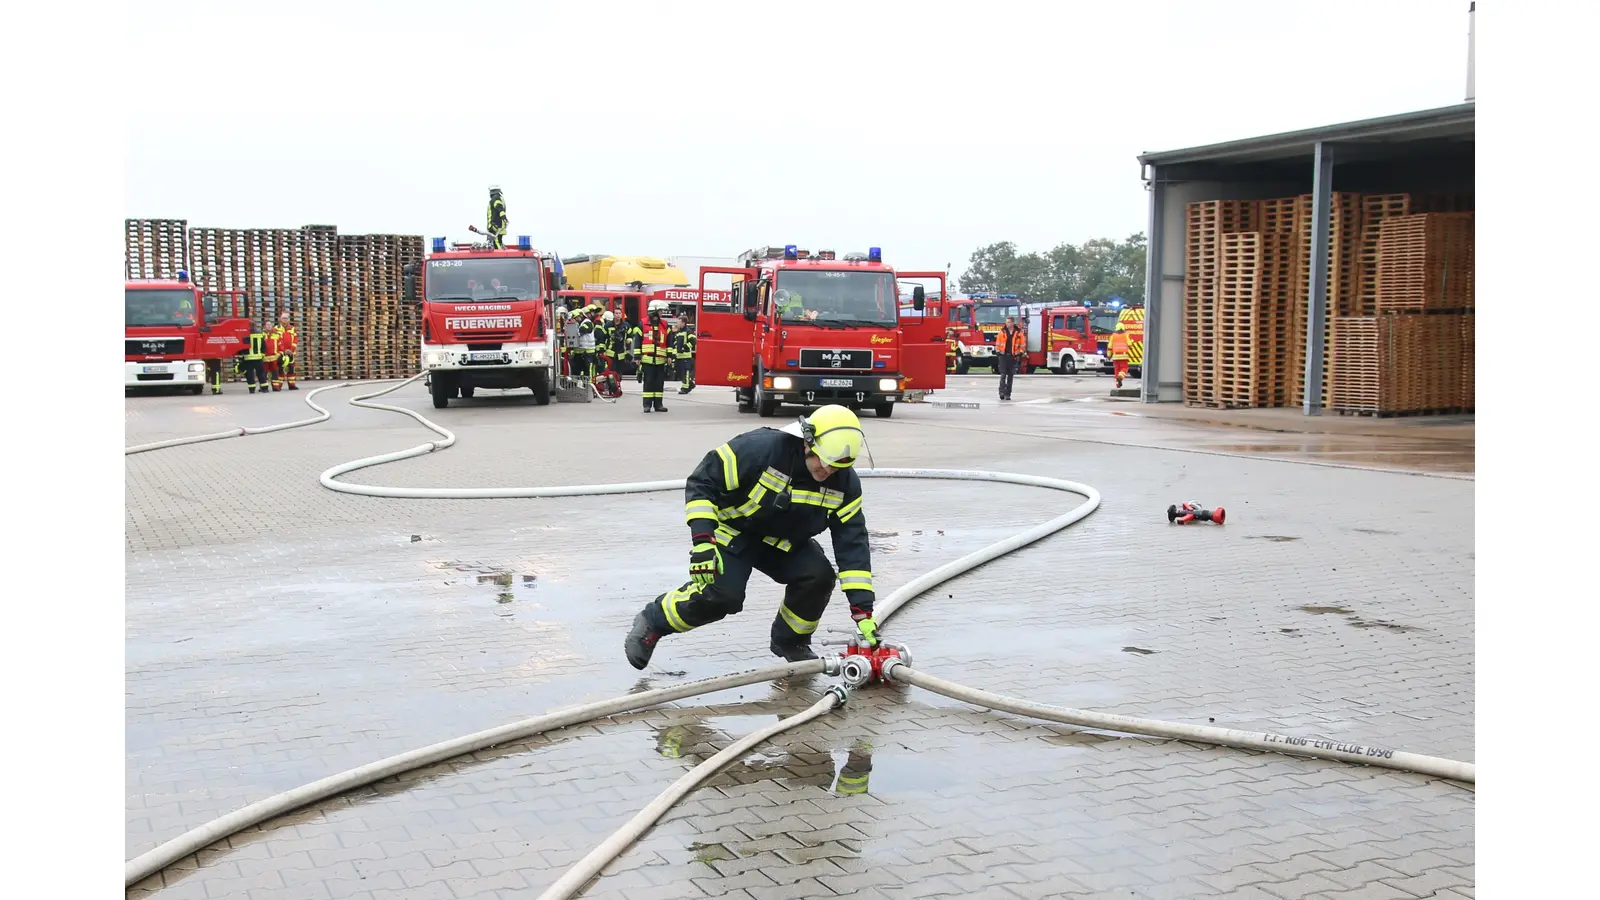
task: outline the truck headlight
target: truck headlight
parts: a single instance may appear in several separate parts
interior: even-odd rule
[[[775,390],[791,390],[793,387],[793,382],[790,377],[782,376],[775,376],[772,380],[772,385]]]
[[[192,373],[201,372],[204,370],[204,363],[194,362],[188,363],[188,372]]]
[[[879,380],[877,389],[881,392],[895,392],[898,388],[898,383],[897,379],[891,378],[884,378]]]
[[[423,354],[424,362],[426,366],[431,367],[442,365],[448,362],[448,353],[440,351],[430,351]]]

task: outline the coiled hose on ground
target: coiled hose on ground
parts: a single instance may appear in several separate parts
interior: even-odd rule
[[[760,669],[592,703],[421,748],[334,775],[256,803],[198,827],[127,862],[126,883],[130,885],[239,830],[356,787],[469,752],[589,720],[742,685],[824,671],[821,660]],[[1390,750],[1376,756],[1352,745],[1259,734],[1055,708],[966,688],[900,665],[886,667],[897,679],[976,705],[1079,726],[1378,765],[1471,782],[1475,778],[1473,765]],[[339,492],[391,498],[466,499],[557,497],[680,490],[684,480],[593,485],[493,488],[408,488],[350,484],[336,479],[351,472],[452,447],[457,436],[411,409],[369,402],[424,377],[421,373],[382,389],[352,398],[351,405],[401,413],[443,438],[408,449],[362,458],[328,468],[318,478],[324,487]],[[913,580],[877,604],[879,623],[922,592],[1079,521],[1099,507],[1100,497],[1094,487],[1062,479],[972,470],[906,469],[861,469],[862,477],[993,481],[1060,490],[1081,495],[1086,500],[1064,514],[946,564]],[[842,688],[829,692],[808,710],[746,737],[688,772],[639,815],[572,868],[540,900],[569,897],[628,846],[681,797],[749,747],[837,707],[847,696]],[[304,399],[320,416],[261,429],[244,429],[128,447],[128,454],[313,424],[328,419],[329,413],[312,400],[318,392],[352,385],[345,383],[318,388]]]

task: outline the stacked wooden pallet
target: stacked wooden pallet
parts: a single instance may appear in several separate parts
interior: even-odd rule
[[[423,260],[422,237],[410,235],[341,235],[331,225],[309,225],[296,229],[255,229],[187,228],[181,220],[129,220],[127,224],[127,265],[129,278],[173,277],[192,262],[191,276],[203,289],[247,292],[244,313],[260,327],[271,328],[286,312],[300,337],[296,371],[300,378],[370,379],[413,375],[419,365],[420,309],[402,303],[403,265]]]
[[[179,219],[126,219],[125,224],[125,277],[130,280],[147,279],[175,279],[180,270],[190,270],[190,257],[187,222]]]
[[[1253,201],[1206,201],[1189,205],[1185,302],[1185,402],[1190,405],[1221,406],[1219,360],[1220,338],[1219,296],[1224,235],[1252,231],[1257,221],[1258,205]]]
[[[1383,414],[1471,409],[1473,273],[1471,198],[1431,195],[1334,193],[1331,202],[1327,294],[1321,299],[1325,321],[1322,406],[1342,411]],[[1253,201],[1209,201],[1189,204],[1185,307],[1185,403],[1196,406],[1266,407],[1302,404],[1308,351],[1306,327],[1312,312],[1310,292],[1312,219],[1311,195]]]

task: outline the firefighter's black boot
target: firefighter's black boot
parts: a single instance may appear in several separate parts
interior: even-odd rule
[[[796,662],[817,659],[817,655],[812,649],[808,640],[803,642],[787,643],[772,642],[769,649],[775,655],[783,658],[789,662]]]
[[[255,386],[251,385],[248,389],[250,394],[255,394],[256,390]]]
[[[297,384],[292,383],[287,386],[287,390],[294,391],[298,390]]]
[[[655,648],[663,633],[656,630],[645,610],[637,614],[631,630],[624,641],[625,653],[629,662],[635,669],[642,670],[647,666]]]
[[[661,398],[655,398],[654,402],[655,404],[654,411],[663,413],[668,411]]]

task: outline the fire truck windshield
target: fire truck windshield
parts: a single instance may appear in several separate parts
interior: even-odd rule
[[[194,325],[196,312],[193,291],[181,289],[127,289],[125,300],[125,327],[169,327]]]
[[[1091,316],[1091,326],[1095,334],[1110,334],[1114,332],[1120,316],[1117,312],[1094,312]]]
[[[778,273],[776,289],[787,292],[788,299],[782,315],[786,321],[815,323],[824,326],[877,326],[892,327],[898,324],[899,300],[895,277],[886,272],[809,270],[788,270]]]
[[[540,294],[540,266],[536,259],[529,258],[429,259],[425,273],[425,298],[431,302],[474,302],[494,300],[515,300],[535,298]]]
[[[1007,316],[1020,316],[1020,307],[1016,305],[1007,305],[994,304],[977,306],[975,314],[977,323],[981,325],[1003,325]]]
[[[949,321],[963,324],[972,325],[972,308],[967,305],[961,305],[957,306],[952,306],[949,311]]]

